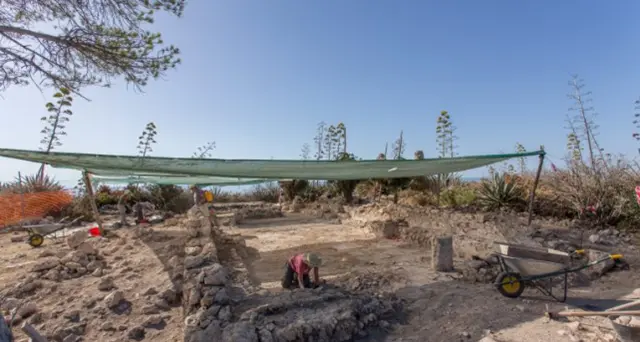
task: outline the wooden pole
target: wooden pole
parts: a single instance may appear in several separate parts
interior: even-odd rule
[[[23,222],[25,218],[25,208],[24,189],[21,174],[21,172],[18,172],[18,178],[20,191],[21,205],[21,215],[20,226],[23,226]]]
[[[22,324],[21,329],[27,336],[29,336],[31,341],[36,342],[47,342],[47,339],[40,334],[34,327],[29,324],[25,322],[25,323]]]
[[[617,311],[626,309],[637,306],[640,306],[640,300],[635,300],[637,301],[634,301],[617,306],[611,308],[604,311]]]
[[[533,206],[535,198],[535,193],[537,189],[543,166],[544,158],[545,154],[543,148],[541,147],[542,152],[539,156],[539,163],[537,171],[532,190],[530,196],[529,202],[529,206],[528,225],[530,226],[532,222],[533,216]]]
[[[84,171],[83,173],[83,177],[85,185],[90,202],[100,233],[101,236],[105,236],[105,234],[97,205],[90,177],[88,172]]]
[[[635,311],[631,310],[629,311],[601,311],[597,312],[587,311],[569,311],[551,312],[547,312],[546,315],[551,318],[568,317],[576,317],[599,316],[640,316],[640,311]]]

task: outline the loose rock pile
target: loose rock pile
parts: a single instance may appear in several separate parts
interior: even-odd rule
[[[360,292],[378,295],[392,292],[400,287],[406,286],[407,282],[407,278],[403,271],[397,270],[390,270],[386,272],[363,272],[359,271],[353,272],[346,276],[334,279],[331,283],[352,292]]]
[[[96,277],[101,277],[106,264],[103,257],[94,246],[91,242],[85,241],[88,234],[84,231],[80,231],[70,236],[67,240],[67,244],[73,250],[69,252],[62,251],[57,254],[49,250],[44,251],[41,253],[37,264],[32,267],[32,278],[37,279],[45,279],[56,282],[77,278],[87,275],[92,275]],[[18,298],[34,285],[26,284],[32,280],[28,279],[25,283],[19,283],[16,287],[14,294]]]
[[[606,326],[606,318],[591,319],[591,324],[584,324],[579,321],[571,321],[566,324],[564,328],[557,331],[557,335],[567,338],[573,341],[602,341],[611,342],[618,341],[615,332],[608,329],[602,329],[601,326]]]
[[[610,229],[605,229],[598,232],[589,236],[589,240],[591,243],[604,245],[609,246],[614,246],[618,245],[622,242],[629,243],[633,240],[631,236],[614,228],[608,228]]]
[[[274,342],[297,341],[316,341],[320,342],[339,341],[349,341],[357,337],[366,337],[370,328],[390,329],[391,324],[388,320],[394,320],[402,306],[398,299],[387,297],[378,298],[365,294],[356,294],[340,288],[321,287],[313,290],[309,289],[246,298],[246,302],[250,302],[254,308],[246,310],[240,314],[239,319],[223,331],[222,340],[229,341],[270,341]],[[248,304],[240,302],[239,309]]]

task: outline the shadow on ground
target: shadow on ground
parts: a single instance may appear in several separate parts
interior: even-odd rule
[[[256,330],[261,330],[261,324],[273,324],[272,330],[276,335],[303,324],[304,336],[299,336],[301,341],[309,339],[323,341],[337,340],[347,333],[357,341],[456,341],[463,340],[476,341],[483,337],[485,328],[496,331],[512,327],[541,317],[545,309],[545,302],[529,303],[524,311],[517,307],[524,302],[502,297],[491,286],[480,286],[451,281],[443,281],[421,286],[404,287],[393,294],[380,296],[372,293],[357,291],[350,291],[338,285],[327,285],[324,289],[284,291],[280,293],[249,297],[234,308],[234,317],[238,319],[248,312],[260,308],[260,314],[255,321],[258,326]],[[356,328],[366,315],[374,314],[377,318],[369,323],[366,334]]]
[[[182,230],[159,227],[154,227],[153,229],[143,228],[134,228],[136,233],[136,237],[150,249],[155,254],[157,258],[162,264],[170,279],[173,284],[175,289],[181,289],[183,281],[183,272],[182,261],[185,256],[184,250],[185,244],[188,239],[187,232]],[[179,292],[175,302],[169,304],[175,306],[180,306],[181,296]]]

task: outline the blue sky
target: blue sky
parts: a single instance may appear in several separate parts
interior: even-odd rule
[[[593,95],[593,105],[599,114],[600,143],[607,151],[635,155],[636,143],[631,139],[634,101],[640,96],[639,27],[637,18],[640,2],[628,0],[611,2],[586,0],[540,1],[288,1],[190,1],[182,19],[160,17],[154,28],[182,49],[184,64],[147,88],[144,94],[134,92],[120,79],[109,89],[86,89],[91,103],[77,98],[61,151],[119,154],[135,154],[138,135],[150,120],[158,125],[156,156],[190,156],[197,147],[213,139],[218,144],[213,156],[220,158],[299,158],[302,143],[311,143],[319,120],[335,124],[342,121],[347,125],[349,150],[361,158],[374,158],[404,130],[408,154],[422,148],[427,156],[435,156],[435,123],[440,110],[448,110],[458,130],[459,155],[512,152],[517,141],[532,151],[543,144],[556,164],[563,155],[566,139],[564,119],[571,102],[567,97],[569,74],[578,72]],[[3,123],[0,147],[36,149],[40,138],[40,119],[52,90],[43,95],[34,87],[9,89],[0,100],[0,118]],[[10,180],[17,172],[34,173],[38,165],[1,159],[0,180]],[[73,184],[78,177],[75,172],[55,170],[53,175],[66,184]],[[471,177],[483,175],[482,169],[466,173]]]

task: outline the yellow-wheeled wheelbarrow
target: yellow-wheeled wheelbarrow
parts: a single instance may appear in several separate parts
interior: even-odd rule
[[[30,245],[35,248],[40,247],[44,242],[45,235],[47,236],[74,225],[78,221],[83,217],[79,217],[69,222],[64,222],[63,223],[64,219],[57,223],[52,223],[33,225],[23,226],[23,229],[28,233],[28,237],[26,242]]]
[[[496,289],[505,297],[516,298],[520,296],[527,286],[533,286],[542,293],[561,302],[566,301],[568,288],[567,278],[569,273],[577,272],[609,260],[619,263],[623,256],[619,254],[611,254],[587,263],[582,262],[576,263],[584,256],[584,250],[577,250],[571,253],[545,248],[540,248],[496,242],[498,252],[497,257],[501,270],[495,282]],[[562,298],[556,297],[553,293],[553,281],[554,277],[563,277],[563,286],[564,290]]]

